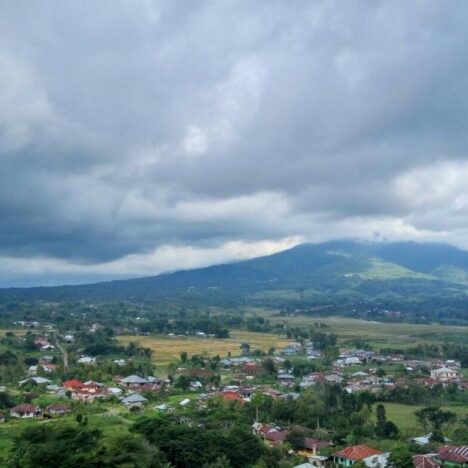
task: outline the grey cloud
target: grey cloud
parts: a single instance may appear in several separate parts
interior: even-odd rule
[[[437,2],[279,2],[184,2],[144,0],[66,3],[45,2],[33,3],[20,0],[0,5],[0,254],[21,257],[46,256],[87,264],[114,260],[131,254],[150,252],[161,245],[195,245],[209,247],[233,240],[254,241],[300,235],[311,239],[365,232],[376,223],[392,237],[400,224],[430,232],[440,232],[440,213],[429,206],[415,207],[410,196],[401,196],[397,181],[416,170],[447,162],[467,162],[468,72],[467,33],[468,6],[461,4],[451,9]],[[453,230],[467,229],[464,218],[454,214]],[[451,195],[441,203],[451,204]]]

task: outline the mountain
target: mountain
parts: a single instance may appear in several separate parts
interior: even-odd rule
[[[87,285],[40,288],[13,288],[0,290],[0,298],[19,299],[159,300],[165,299],[217,304],[245,304],[278,307],[290,310],[321,310],[332,307],[336,310],[374,311],[379,310],[449,315],[465,320],[468,307],[468,252],[446,244],[406,242],[390,243],[374,243],[343,240],[314,244],[303,244],[276,254],[239,262],[183,271],[151,277],[107,282]]]

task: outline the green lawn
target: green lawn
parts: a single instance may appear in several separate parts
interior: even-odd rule
[[[387,419],[395,423],[400,430],[411,432],[416,434],[423,433],[422,429],[418,427],[417,420],[415,414],[416,411],[428,405],[408,405],[396,403],[385,403],[384,406],[385,406]],[[449,410],[457,414],[458,418],[468,416],[468,407],[460,405],[459,406],[452,405],[443,407],[444,410]]]

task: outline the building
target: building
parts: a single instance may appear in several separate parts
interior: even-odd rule
[[[246,363],[243,367],[242,371],[249,375],[258,375],[263,373],[264,371],[263,367],[253,362],[249,363]]]
[[[416,455],[412,457],[413,462],[413,466],[416,468],[441,468],[441,465],[433,459],[436,454],[427,454],[425,455]]]
[[[134,394],[128,396],[122,399],[122,403],[129,408],[141,408],[146,404],[148,400],[144,397],[138,393],[134,393]]]
[[[57,416],[67,414],[71,412],[71,409],[69,405],[61,403],[56,403],[48,405],[45,409],[45,412],[53,416]]]
[[[137,375],[131,375],[121,380],[122,385],[128,388],[136,388],[143,387],[148,384],[148,380]]]
[[[444,467],[454,468],[467,467],[468,465],[468,445],[461,446],[445,445],[439,449],[439,453],[434,459]]]
[[[16,406],[10,409],[10,417],[25,419],[29,418],[33,418],[41,416],[41,412],[40,408],[34,405],[25,403]]]
[[[89,365],[93,365],[96,363],[96,359],[95,357],[83,356],[76,361],[80,364]]]
[[[366,465],[366,460],[384,454],[379,450],[375,449],[364,444],[359,445],[347,447],[333,454],[333,461],[340,466],[347,467],[354,465],[358,461],[364,462]]]
[[[439,381],[447,381],[458,377],[458,372],[454,369],[447,367],[443,367],[437,369],[431,370],[431,377]]]
[[[79,380],[75,379],[71,379],[64,382],[63,385],[64,390],[67,391],[75,392],[81,390],[84,384]]]

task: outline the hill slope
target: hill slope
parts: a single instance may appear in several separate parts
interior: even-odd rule
[[[270,306],[304,310],[331,305],[336,308],[367,310],[378,308],[396,309],[404,311],[426,310],[432,313],[450,314],[465,319],[468,306],[468,252],[443,244],[424,244],[412,242],[388,243],[369,243],[349,241],[333,241],[319,244],[303,244],[273,255],[240,262],[178,272],[151,277],[78,286],[67,286],[47,288],[5,289],[0,291],[0,297],[8,298],[51,299],[67,298],[80,299],[108,299],[147,300],[166,298],[224,304],[227,300],[231,303]]]

